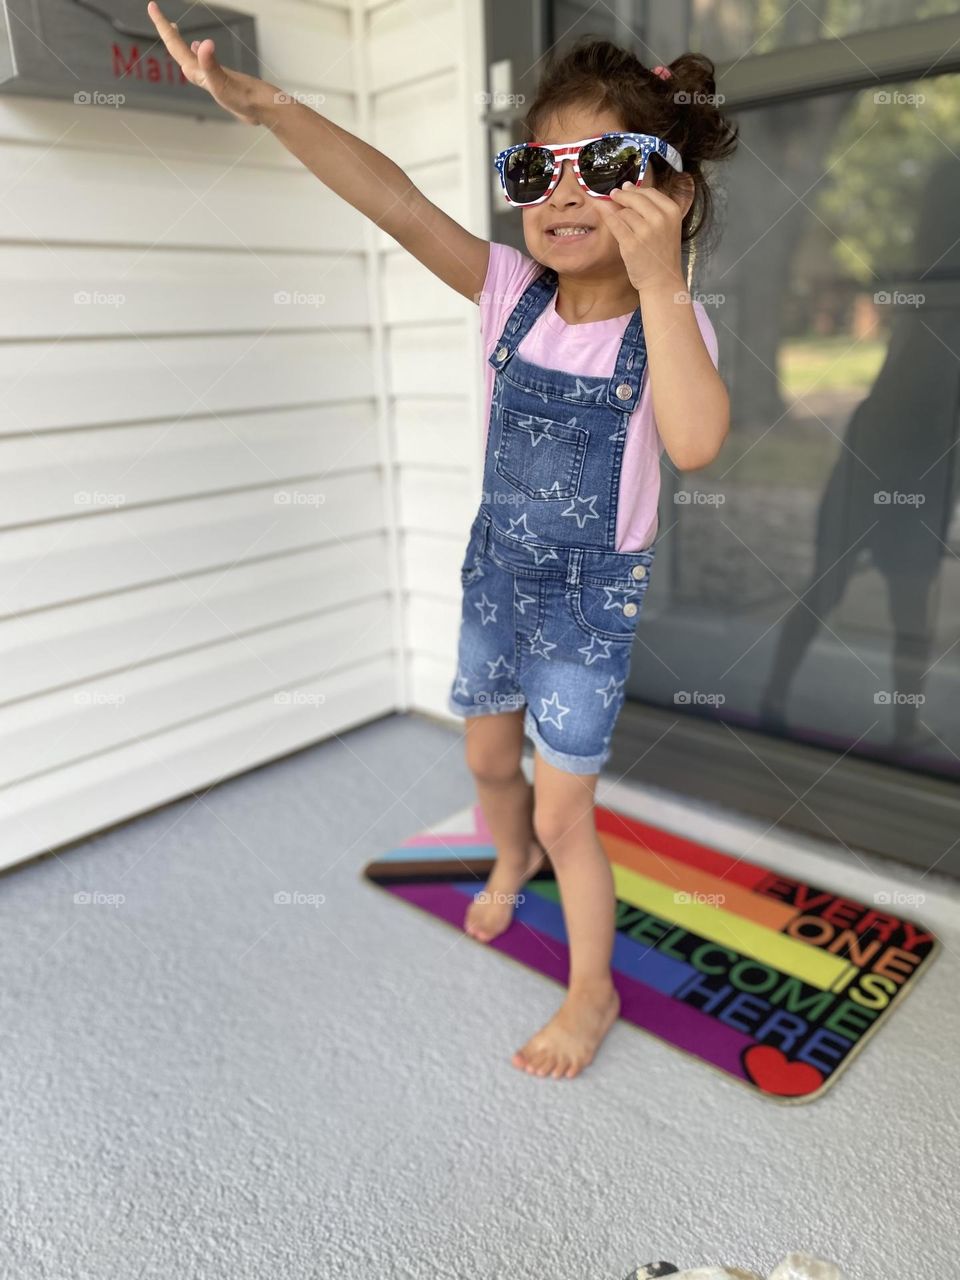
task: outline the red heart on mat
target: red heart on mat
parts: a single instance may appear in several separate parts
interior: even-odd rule
[[[786,1097],[804,1096],[815,1092],[824,1082],[823,1072],[808,1064],[789,1060],[780,1049],[769,1045],[755,1045],[745,1050],[742,1060],[748,1075],[759,1088],[769,1093]]]

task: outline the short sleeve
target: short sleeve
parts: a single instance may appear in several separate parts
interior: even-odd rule
[[[715,367],[719,368],[718,353],[718,339],[711,321],[702,303],[694,299],[693,305],[695,314],[697,318],[701,334]]]
[[[482,291],[479,296],[480,326],[485,350],[489,356],[502,331],[505,323],[526,287],[543,269],[542,264],[511,246],[491,241],[487,270]]]

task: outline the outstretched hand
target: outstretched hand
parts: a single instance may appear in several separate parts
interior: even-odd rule
[[[213,39],[194,40],[189,47],[181,35],[176,24],[166,18],[155,0],[147,4],[147,12],[167,50],[178,64],[189,82],[207,91],[218,104],[244,123],[257,126],[261,123],[260,110],[264,102],[264,94],[280,91],[253,76],[223,67],[216,58]]]

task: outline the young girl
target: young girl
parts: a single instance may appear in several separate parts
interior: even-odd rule
[[[264,125],[326,185],[374,221],[458,293],[478,302],[487,355],[488,423],[482,497],[462,565],[463,609],[450,709],[466,717],[466,753],[498,855],[491,878],[467,913],[465,928],[476,940],[489,941],[509,927],[515,895],[548,853],[559,885],[570,952],[568,993],[557,1014],[512,1057],[515,1066],[537,1076],[574,1077],[589,1063],[620,1010],[610,971],[615,915],[614,882],[594,825],[594,792],[624,695],[632,644],[655,553],[661,447],[680,471],[705,467],[715,458],[728,431],[728,395],[716,369],[717,342],[703,308],[687,292],[680,250],[707,226],[712,199],[700,164],[732,154],[737,132],[714,106],[713,63],[692,52],[653,70],[608,41],[579,42],[545,73],[524,125],[527,141],[496,158],[504,193],[520,211],[529,257],[471,234],[428,200],[401,169],[373,147],[264,82],[220,66],[210,39],[188,45],[152,0],[147,12],[186,77],[245,123]],[[524,732],[535,745],[533,788],[520,768]]]

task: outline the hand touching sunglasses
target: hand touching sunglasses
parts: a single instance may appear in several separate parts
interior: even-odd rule
[[[500,152],[494,161],[508,204],[519,207],[533,205],[545,201],[559,183],[563,159],[571,159],[578,184],[592,197],[609,197],[610,191],[626,182],[642,182],[650,155],[655,152],[680,173],[683,168],[681,157],[674,147],[654,135],[630,132],[608,132],[601,135],[571,143],[550,144],[533,142],[516,144]]]

